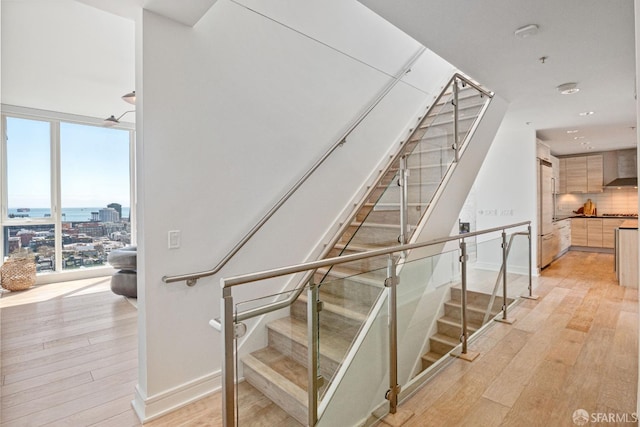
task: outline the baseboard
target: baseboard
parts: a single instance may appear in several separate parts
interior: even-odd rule
[[[137,416],[143,424],[153,420],[210,395],[221,389],[221,370],[215,372],[202,377],[161,393],[145,398],[141,392],[138,386],[136,386],[134,399],[132,402],[132,406]]]

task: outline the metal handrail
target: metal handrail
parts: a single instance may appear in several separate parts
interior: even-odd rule
[[[288,297],[282,300],[244,311],[236,314],[236,321],[240,322],[245,320],[290,306],[300,296],[304,289],[304,285],[309,281],[315,272],[315,270],[308,270],[299,281],[301,285],[293,289],[290,293]],[[439,100],[446,94],[452,84],[457,81],[461,81],[465,84],[474,88],[489,98],[493,98],[493,94],[481,88],[464,76],[458,73],[454,73],[444,86],[434,103],[430,105],[425,113],[419,120],[430,115],[437,105]],[[351,217],[346,220],[319,256],[319,259],[323,259],[331,250],[348,227],[360,208],[366,201],[371,193],[375,190],[375,186],[371,186],[368,192],[361,200],[360,204],[355,208]],[[380,174],[383,175],[392,167],[397,158],[403,155],[403,148],[410,139],[411,133],[405,142],[394,158],[390,160],[385,171]],[[212,319],[210,323],[215,328],[220,330],[221,325],[218,319]]]
[[[248,283],[307,271],[329,266],[346,263],[379,256],[388,255],[393,253],[402,252],[425,247],[473,237],[532,224],[531,221],[525,221],[504,226],[496,227],[489,229],[441,238],[435,239],[429,241],[395,246],[348,255],[330,258],[267,270],[220,279],[221,288],[228,288]]]
[[[324,162],[336,149],[346,143],[346,139],[369,114],[396,85],[404,76],[410,72],[413,65],[422,54],[426,48],[423,45],[408,62],[399,74],[395,76],[393,81],[386,87],[372,103],[357,119],[338,140],[294,185],[264,216],[231,250],[213,269],[195,273],[176,275],[166,275],[162,277],[163,282],[168,283],[186,281],[188,286],[194,286],[198,279],[214,275],[222,269],[227,263],[262,227],[306,181]]]
[[[496,282],[487,307],[483,320],[482,324],[484,325],[489,319],[491,314],[491,310],[495,301],[500,283],[504,270],[506,266],[502,264],[496,279]],[[506,257],[509,256],[514,238],[518,235],[530,236],[530,230],[527,232],[523,232],[513,233],[510,237],[508,244],[506,248]],[[531,277],[531,274],[528,276]],[[531,286],[528,287],[531,289]]]

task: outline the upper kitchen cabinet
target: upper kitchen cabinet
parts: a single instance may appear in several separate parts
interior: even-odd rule
[[[551,160],[551,156],[550,147],[542,142],[538,141],[536,145],[536,154],[537,158],[550,162]]]
[[[596,155],[591,155],[587,157],[587,193],[603,192],[603,154],[598,154]]]
[[[587,160],[585,156],[580,156],[578,157],[570,157],[566,159],[566,193],[587,193]]]
[[[567,193],[566,167],[566,158],[558,159],[558,193],[561,194]]]
[[[596,155],[568,157],[560,160],[564,160],[564,168],[560,166],[559,193],[594,193],[603,191],[603,157],[601,153]]]

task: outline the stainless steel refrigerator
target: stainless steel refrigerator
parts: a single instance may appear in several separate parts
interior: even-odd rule
[[[553,176],[553,171],[551,163],[538,158],[539,167],[538,168],[538,177],[539,181],[538,186],[538,261],[539,268],[543,268],[549,265],[553,261],[554,229],[553,223],[555,208],[555,198],[554,194],[555,184],[555,180]]]

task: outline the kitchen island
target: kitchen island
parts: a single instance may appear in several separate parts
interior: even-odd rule
[[[618,227],[617,232],[616,257],[616,270],[619,283],[622,286],[634,288],[638,288],[638,220],[626,220]]]

